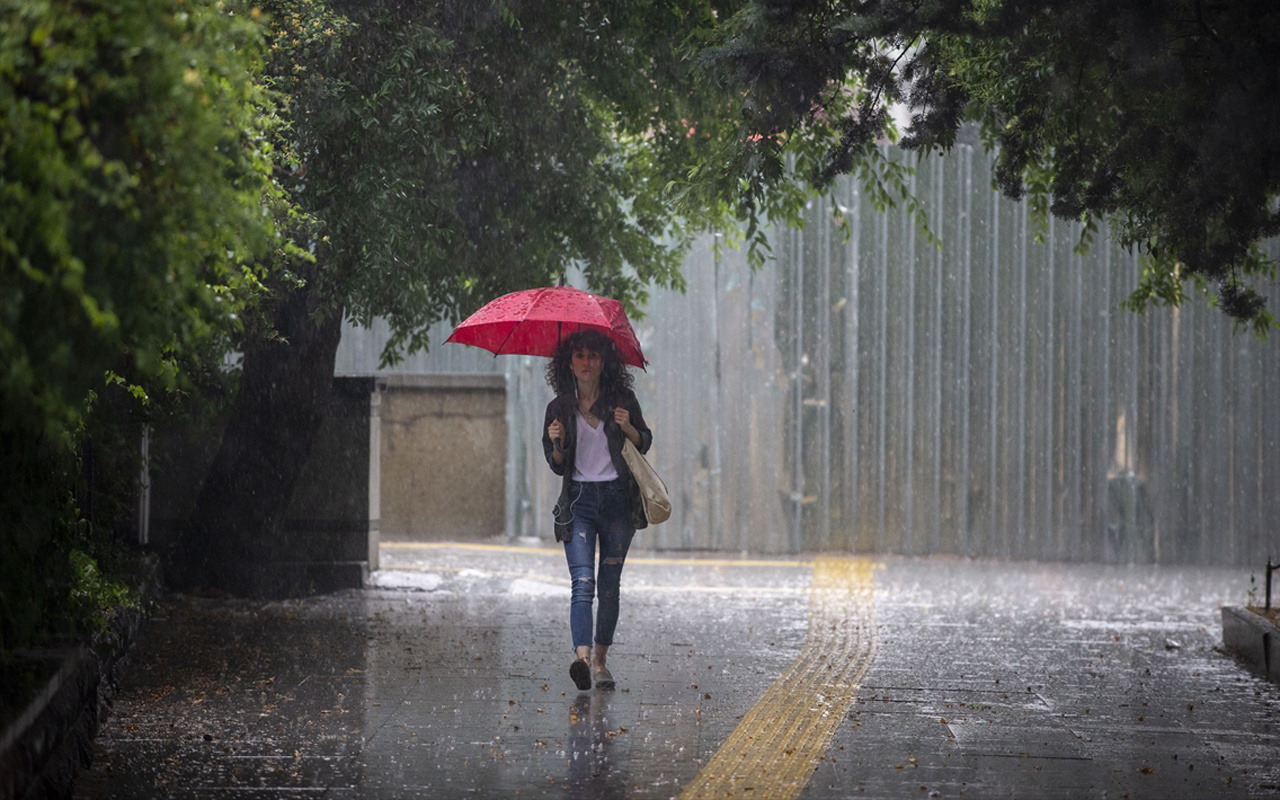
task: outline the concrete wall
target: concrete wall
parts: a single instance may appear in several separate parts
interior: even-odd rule
[[[318,581],[322,589],[363,585],[362,572],[377,568],[380,518],[380,459],[382,380],[367,376],[363,377],[336,377],[327,415],[312,445],[312,450],[288,506],[281,530],[294,542],[298,561],[314,573],[323,564],[323,571],[343,575]]]
[[[381,539],[388,541],[424,541],[489,539],[503,534],[506,522],[506,473],[507,449],[506,384],[502,374],[468,375],[382,375],[386,387],[382,402],[381,503]]]
[[[378,569],[380,510],[380,453],[382,430],[380,411],[385,381],[375,376],[336,376],[327,411],[282,520],[279,550],[288,559],[269,564],[246,562],[233,568],[243,574],[242,587],[245,592],[275,596],[299,595],[364,585],[369,569]],[[150,491],[145,494],[147,527],[139,530],[139,539],[158,546],[173,545],[218,448],[221,422],[215,419],[201,425],[182,422],[154,430],[149,437]]]
[[[753,270],[742,250],[715,247],[712,236],[697,242],[682,266],[687,291],[654,290],[635,331],[651,364],[636,376],[637,393],[655,437],[650,459],[672,493],[672,519],[642,533],[643,547],[756,553],[847,552],[959,555],[1023,560],[1261,565],[1276,548],[1280,512],[1280,345],[1233,332],[1232,321],[1193,291],[1184,307],[1134,315],[1120,306],[1142,277],[1142,262],[1102,228],[1086,253],[1076,252],[1082,228],[1050,217],[1041,231],[1028,205],[1003,198],[990,187],[991,155],[962,145],[944,159],[890,153],[915,168],[910,181],[939,242],[922,235],[904,205],[881,214],[856,181],[840,180],[829,197],[811,202],[804,229],[771,231],[775,261]],[[490,355],[478,348],[443,343],[452,327],[446,322],[428,332],[433,348],[395,365],[401,373],[505,372],[508,400],[507,535],[551,539],[551,507],[560,488],[540,452],[545,359]],[[381,321],[368,330],[346,329],[336,363],[372,371],[391,332]],[[1280,253],[1280,238],[1264,244],[1273,259]]]

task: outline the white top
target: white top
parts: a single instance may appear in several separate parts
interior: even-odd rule
[[[592,428],[580,412],[577,413],[577,441],[575,454],[573,480],[585,482],[601,482],[614,480],[619,477],[610,456],[603,420],[599,421],[598,428]]]

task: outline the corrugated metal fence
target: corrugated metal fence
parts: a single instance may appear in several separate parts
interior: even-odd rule
[[[840,185],[837,202],[813,201],[804,231],[774,231],[777,262],[753,272],[740,251],[717,252],[708,236],[685,265],[688,293],[654,292],[646,319],[635,326],[652,365],[636,382],[655,435],[653,461],[673,492],[673,519],[641,534],[644,547],[780,553],[825,550],[914,554],[941,553],[1021,559],[1259,564],[1280,551],[1280,343],[1232,334],[1230,322],[1197,297],[1185,307],[1137,316],[1118,308],[1139,279],[1135,257],[1102,238],[1084,257],[1072,253],[1080,228],[1052,220],[1043,244],[1037,242],[1024,204],[1009,202],[990,189],[990,157],[964,147],[947,157],[918,163],[913,187],[942,246],[923,238],[905,211],[875,212],[852,181]],[[546,390],[541,359],[491,357],[449,344],[398,368],[411,371],[506,370],[512,435],[508,456],[509,534],[550,537],[549,510],[557,489],[537,446]],[[380,336],[348,331],[337,371],[366,371]],[[847,241],[838,230],[839,215],[848,215],[854,233]]]

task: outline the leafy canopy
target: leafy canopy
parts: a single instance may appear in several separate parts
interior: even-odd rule
[[[259,46],[258,27],[209,4],[144,0],[79,3],[4,0],[0,5],[0,108],[7,109],[0,139],[0,391],[5,427],[57,435],[77,425],[90,390],[101,387],[108,369],[137,385],[174,386],[180,358],[195,352],[199,342],[224,334],[258,279],[250,265],[273,240],[273,219],[262,212],[270,163],[263,123],[265,98],[252,77]]]
[[[458,318],[503,292],[552,283],[570,265],[580,266],[594,289],[639,309],[648,283],[679,286],[679,256],[694,232],[724,211],[716,204],[673,206],[665,192],[732,134],[736,127],[726,95],[704,84],[683,50],[690,35],[711,25],[720,3],[632,1],[573,4],[516,0],[414,4],[383,1],[322,4],[291,0],[262,6],[272,20],[273,86],[289,95],[289,143],[296,156],[285,183],[317,225],[311,244],[317,260],[315,285],[331,307],[366,325],[379,315],[389,320],[394,334],[382,357],[391,362],[404,350],[426,347],[425,328],[439,319]]]
[[[754,0],[723,27],[719,41],[704,52],[704,60],[744,93],[742,150],[757,158],[742,161],[743,180],[774,180],[786,148],[822,146],[823,162],[807,171],[813,184],[823,188],[838,174],[863,169],[876,141],[896,135],[888,108],[901,103],[913,111],[901,145],[923,151],[954,146],[957,129],[966,120],[978,122],[988,143],[1000,149],[994,181],[1010,197],[1030,196],[1036,210],[1085,223],[1086,236],[1104,218],[1124,242],[1138,248],[1145,256],[1146,275],[1128,303],[1133,308],[1182,302],[1184,281],[1215,290],[1222,310],[1261,333],[1274,325],[1274,318],[1247,279],[1274,279],[1276,265],[1258,246],[1279,233],[1280,159],[1280,6],[1263,0],[1065,0],[940,2],[793,0]]]

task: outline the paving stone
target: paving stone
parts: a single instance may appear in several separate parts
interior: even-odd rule
[[[624,575],[622,620],[610,659],[617,690],[579,692],[568,679],[568,582],[557,550],[459,547],[386,548],[377,587],[282,603],[172,596],[145,628],[110,715],[95,744],[95,763],[76,783],[76,796],[89,800],[162,796],[186,798],[676,797],[690,787],[776,680],[822,645],[809,600],[815,560],[679,559],[656,553],[633,552]],[[1280,798],[1280,694],[1220,650],[1219,608],[1248,591],[1247,570],[1002,563],[945,558],[885,558],[873,573],[872,609],[876,648],[851,704],[813,765],[800,797]],[[809,711],[779,706],[757,735],[769,737]]]

